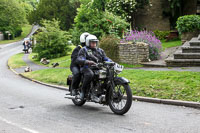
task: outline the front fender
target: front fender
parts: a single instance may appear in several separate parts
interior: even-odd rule
[[[115,84],[119,85],[120,84],[127,84],[131,82],[127,79],[123,77],[115,77],[114,80]]]

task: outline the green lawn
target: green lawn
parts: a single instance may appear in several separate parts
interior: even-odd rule
[[[51,67],[52,67],[52,63],[54,63],[58,62],[59,64],[58,68],[59,67],[70,67],[71,59],[71,54],[73,50],[76,46],[72,45],[70,46],[71,50],[72,51],[69,51],[67,56],[62,57],[53,59],[50,60],[50,64],[44,66]],[[37,53],[32,53],[29,55],[29,59],[35,63],[39,65],[43,65],[43,64],[39,62],[41,61],[37,59],[33,59],[31,58],[35,55],[37,55]]]
[[[70,67],[71,59],[71,55],[68,55],[63,57],[52,59],[51,59],[49,64],[47,65],[45,65],[43,66],[52,67],[52,63],[54,63],[58,62],[59,64],[60,65],[56,67]],[[29,56],[29,59],[35,63],[39,65],[43,65],[44,64],[40,63],[40,60],[36,59],[32,59],[33,56],[38,54],[34,53],[31,53]]]
[[[34,79],[47,83],[49,83],[57,85],[61,85],[66,86],[66,82],[67,76],[71,74],[71,71],[68,69],[61,69],[52,68],[48,69],[42,70],[30,72],[28,73],[24,73],[23,75],[28,77]]]
[[[8,61],[8,65],[12,68],[19,68],[23,66],[27,66],[27,65],[22,59],[24,55],[24,53],[20,53],[18,54],[17,54],[11,57]]]
[[[200,102],[200,83],[199,85],[200,77],[200,73],[198,72],[187,72],[165,71],[155,71],[133,70],[124,70],[120,75],[130,80],[131,81],[130,85],[132,89],[134,95],[141,96],[152,97],[156,98],[169,99],[183,100],[190,101],[196,101]],[[33,71],[35,72],[25,73],[24,75],[29,77],[43,82],[55,84],[60,85],[66,85],[66,81],[67,75],[71,74],[70,70],[68,69],[46,69],[48,70]]]
[[[23,31],[21,35],[22,36],[17,37],[13,40],[6,40],[0,41],[0,44],[5,44],[14,42],[19,41],[26,37],[31,31],[32,27],[32,25],[25,25],[22,27],[22,31]]]
[[[179,46],[183,45],[182,44],[181,40],[177,40],[171,41],[166,42],[165,40],[161,40],[163,49],[164,50],[167,48]]]
[[[126,70],[119,76],[121,76],[125,77],[131,81],[130,85],[133,91],[133,94],[136,95],[150,97],[166,99],[186,100],[187,101],[196,101],[200,102],[200,83],[199,85],[200,77],[200,72],[186,72],[166,71],[154,71],[134,70]]]

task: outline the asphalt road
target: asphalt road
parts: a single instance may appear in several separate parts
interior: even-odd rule
[[[23,47],[21,43],[19,42],[9,45],[2,45],[0,51],[0,133],[69,133],[73,132],[78,133],[119,133],[123,132],[138,133],[200,133],[200,110],[196,109],[174,106],[141,102],[133,102],[132,107],[128,113],[123,116],[119,116],[112,113],[109,107],[87,102],[83,107],[74,106],[71,100],[64,99],[65,91],[59,90],[53,88],[40,85],[22,78],[16,75],[7,68],[7,61],[10,56],[21,51]]]

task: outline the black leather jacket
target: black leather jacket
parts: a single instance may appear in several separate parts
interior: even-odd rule
[[[78,54],[82,47],[83,46],[79,45],[73,50],[71,57],[71,62],[70,67],[79,67],[79,63],[78,65],[77,60]]]
[[[86,46],[82,48],[79,52],[77,60],[77,63],[82,66],[85,67],[85,66],[88,67],[86,63],[88,60],[93,61],[97,63],[98,62],[109,61],[113,61],[107,57],[103,49],[99,48],[92,49]]]

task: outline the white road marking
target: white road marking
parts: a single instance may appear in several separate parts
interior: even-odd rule
[[[24,127],[12,122],[1,117],[0,116],[0,120],[6,123],[16,127],[20,129],[24,130],[30,133],[39,133],[39,132],[28,128]]]

